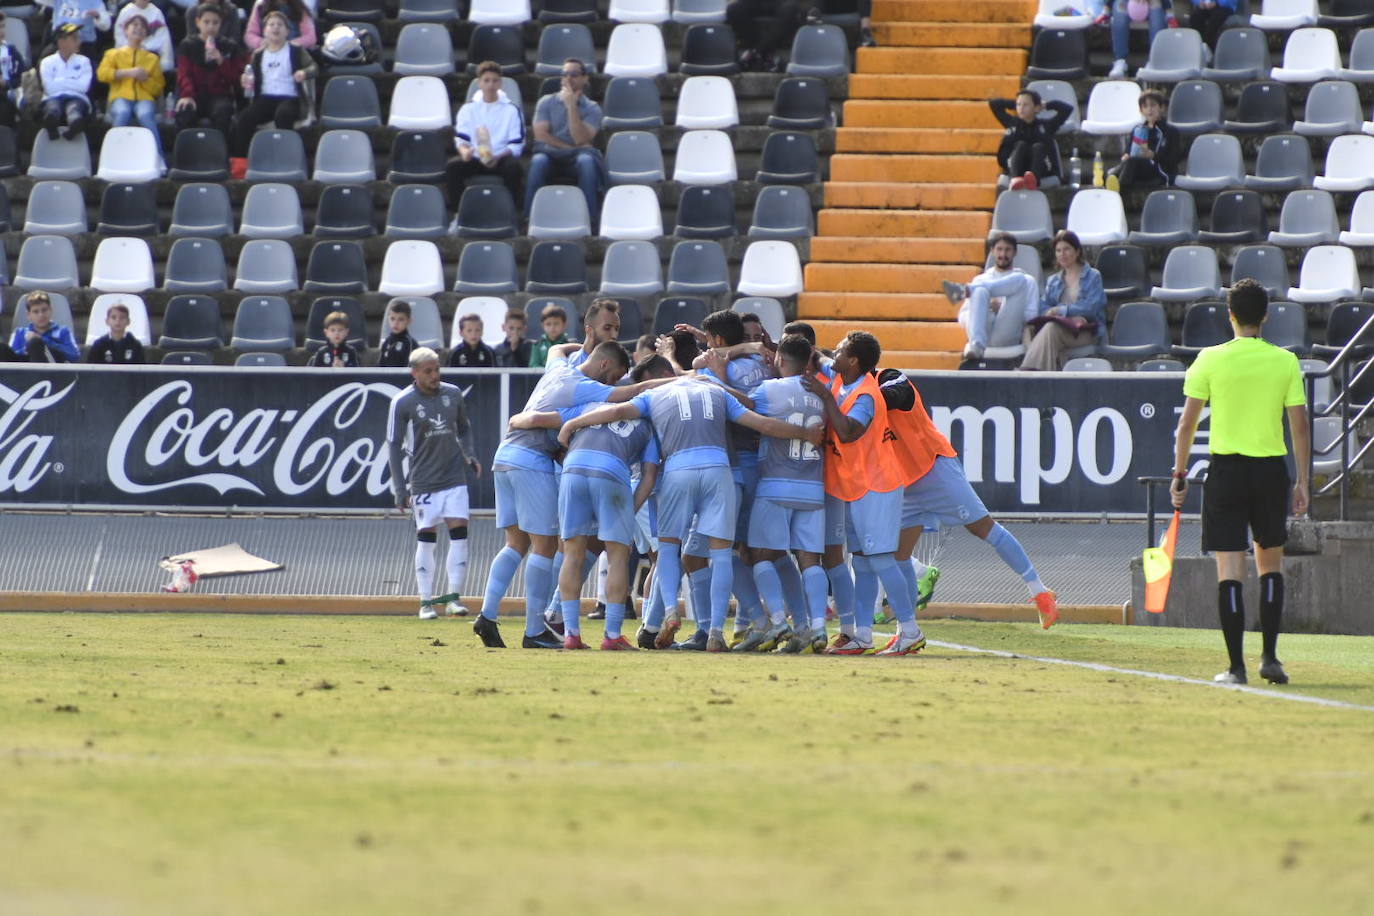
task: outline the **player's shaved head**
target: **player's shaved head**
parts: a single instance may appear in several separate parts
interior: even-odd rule
[[[813,348],[810,342],[800,334],[788,334],[783,337],[778,346],[778,354],[783,366],[798,373],[804,370],[810,363],[812,356]]]
[[[784,325],[783,332],[784,336],[791,335],[799,335],[805,338],[813,348],[816,344],[816,335],[813,326],[806,321],[791,321]]]
[[[615,341],[607,341],[595,346],[586,364],[591,368],[588,374],[607,384],[612,384],[621,378],[628,372],[631,365],[630,356],[623,346]]]
[[[647,379],[666,378],[672,377],[675,373],[671,364],[668,360],[657,354],[650,354],[637,363],[631,371],[631,380],[637,383]]]

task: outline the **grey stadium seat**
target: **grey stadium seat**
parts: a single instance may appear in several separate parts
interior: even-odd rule
[[[374,210],[371,194],[365,186],[352,184],[329,185],[323,189],[316,207],[316,224],[312,233],[318,238],[363,238],[375,235]]]
[[[1173,83],[1200,77],[1203,61],[1203,45],[1199,31],[1190,28],[1162,29],[1154,36],[1146,64],[1136,74],[1137,80],[1142,82]]]
[[[393,190],[390,200],[384,233],[391,238],[435,239],[445,235],[447,228],[447,218],[443,194],[437,186],[416,184],[399,186]]]
[[[192,351],[188,352],[172,351],[164,354],[160,362],[161,365],[186,366],[209,366],[213,364],[213,360],[209,353],[202,351]]]
[[[731,306],[731,310],[741,314],[756,314],[762,326],[772,340],[777,341],[781,339],[786,319],[780,300],[771,297],[754,296],[737,299]]]
[[[278,367],[287,367],[286,358],[280,352],[244,352],[237,356],[234,363],[234,367],[250,367],[255,368]]]
[[[418,22],[443,23],[457,22],[460,18],[457,0],[401,0],[397,16],[398,21],[405,23]]]
[[[1140,229],[1129,233],[1128,242],[1139,245],[1171,245],[1195,241],[1198,234],[1198,224],[1195,204],[1192,193],[1182,190],[1163,189],[1150,192],[1141,211]]]
[[[672,21],[685,24],[690,24],[702,22],[711,23],[725,22],[727,0],[673,0]]]
[[[1340,79],[1363,83],[1374,82],[1374,28],[1363,28],[1355,36],[1349,47],[1348,65],[1339,72]]]
[[[534,73],[541,76],[560,75],[564,61],[569,58],[576,58],[584,63],[589,74],[597,71],[595,49],[591,33],[587,26],[577,23],[561,23],[546,26],[540,34]]]
[[[1362,302],[1343,302],[1332,306],[1328,315],[1324,343],[1313,345],[1311,349],[1315,354],[1329,358],[1335,357],[1342,349],[1356,339],[1364,325],[1374,314],[1374,305]],[[1374,342],[1366,335],[1351,351],[1358,356],[1368,356],[1374,353]]]
[[[1113,245],[1102,248],[1097,259],[1097,268],[1101,274],[1106,296],[1117,298],[1132,298],[1145,296],[1150,288],[1148,259],[1145,250],[1133,245]]]
[[[527,324],[531,335],[540,333],[540,317],[544,309],[552,305],[562,308],[567,316],[566,332],[569,341],[582,341],[582,322],[579,310],[571,298],[553,296],[539,296],[528,299],[525,305]]]
[[[1048,241],[1054,235],[1054,225],[1051,215],[1048,200],[1043,191],[1012,191],[1000,193],[996,201],[989,237],[998,232],[1010,232],[1020,244]]]
[[[326,295],[343,295],[364,292],[368,287],[367,264],[362,246],[358,241],[342,240],[328,240],[315,243],[309,257],[303,291]]]
[[[1076,357],[1066,360],[1062,370],[1066,372],[1108,372],[1113,371],[1113,365],[1108,359],[1092,356]]]
[[[1232,82],[1269,78],[1271,63],[1267,34],[1259,29],[1246,27],[1227,29],[1222,32],[1217,42],[1212,65],[1204,68],[1201,74],[1202,78],[1215,81]]]
[[[1293,124],[1293,130],[1303,136],[1335,137],[1343,134],[1360,132],[1364,119],[1358,91],[1353,83],[1341,80],[1329,80],[1317,83],[1308,90],[1304,118]]]
[[[212,183],[190,183],[180,186],[174,202],[169,234],[173,236],[188,236],[215,238],[230,234],[234,231],[232,203],[225,185]]]
[[[651,241],[621,240],[613,243],[606,249],[601,274],[600,292],[607,295],[644,296],[655,294],[664,290],[662,266],[658,249]]]
[[[240,291],[256,294],[277,294],[295,291],[298,287],[295,254],[290,244],[282,239],[264,238],[249,240],[240,251],[233,288]]]
[[[74,289],[80,285],[76,255],[70,238],[65,236],[35,235],[24,239],[16,267],[13,285],[24,290],[60,290]]]
[[[1272,344],[1301,356],[1306,355],[1310,348],[1307,316],[1302,304],[1282,301],[1269,302],[1265,320],[1261,327],[1261,337]]]
[[[1247,278],[1253,279],[1263,285],[1272,299],[1285,298],[1291,285],[1289,271],[1283,250],[1271,244],[1248,245],[1234,254],[1230,277],[1230,285],[1234,286],[1239,280]]]
[[[673,297],[660,300],[655,311],[652,332],[656,335],[666,334],[672,331],[677,324],[685,324],[699,328],[709,310],[705,300],[695,297]]]
[[[251,238],[289,239],[304,233],[304,224],[299,197],[294,186],[281,183],[263,183],[250,186],[243,203],[239,234]]]
[[[158,346],[165,349],[217,349],[223,346],[222,328],[218,301],[212,297],[204,295],[177,295],[168,300],[163,314],[163,331],[158,340]]]
[[[509,244],[493,241],[471,242],[463,248],[458,263],[455,291],[477,295],[501,295],[518,291],[518,282],[514,250]]]
[[[1251,190],[1230,190],[1216,195],[1213,202],[1209,229],[1198,233],[1201,241],[1240,243],[1263,240],[1267,234],[1263,200],[1258,192]]]
[[[323,75],[327,78],[340,75],[365,76],[376,76],[384,72],[381,58],[379,54],[375,59],[366,62],[359,60],[348,63],[335,62],[325,57],[323,63]],[[376,21],[366,21],[350,16],[345,16],[342,20],[332,17],[334,24],[342,23],[357,31],[363,32],[368,36],[364,41],[370,40],[373,47],[380,49],[384,46],[381,34]]]
[[[1226,134],[1211,133],[1196,137],[1189,151],[1186,169],[1177,176],[1175,183],[1178,187],[1192,191],[1218,191],[1242,185],[1245,177],[1241,148],[1237,137]]]
[[[408,330],[411,335],[420,346],[426,346],[436,350],[442,349],[444,342],[441,317],[438,307],[433,299],[426,297],[395,297],[389,301],[384,312],[382,329],[380,333],[383,338],[389,331],[386,325],[386,318],[395,302],[405,302],[411,307],[411,320]]]
[[[1083,78],[1087,72],[1087,48],[1083,30],[1059,29],[1041,29],[1035,35],[1025,73],[1029,79],[1058,79],[1071,81]]]
[[[1221,130],[1224,120],[1224,101],[1220,86],[1216,83],[1208,80],[1195,79],[1179,83],[1171,94],[1167,121],[1185,137]]]
[[[232,348],[243,351],[275,352],[289,350],[295,346],[294,321],[289,303],[281,296],[249,296],[240,301],[236,311],[230,344]]]
[[[1118,309],[1111,324],[1107,341],[1102,347],[1102,355],[1111,358],[1140,360],[1158,354],[1169,354],[1171,345],[1167,314],[1159,303],[1149,302],[1127,302]]]
[[[396,43],[393,72],[401,76],[414,75],[444,76],[454,72],[454,51],[448,30],[443,26],[430,23],[412,22],[403,26]]]
[[[803,25],[795,34],[787,68],[789,75],[823,78],[843,76],[850,72],[848,42],[842,29],[833,25]]]
[[[63,180],[44,180],[33,184],[25,211],[24,235],[77,235],[88,231],[86,205],[83,192],[75,182]]]
[[[368,346],[365,312],[361,303],[356,299],[345,296],[325,296],[313,300],[307,317],[304,347],[312,352],[323,346],[326,341],[323,331],[323,321],[332,311],[343,311],[349,317],[349,331],[346,342],[362,351],[366,350]]]
[[[630,129],[649,130],[663,125],[662,105],[658,88],[654,79],[645,77],[615,77],[608,83],[604,96],[602,128],[609,131]]]
[[[160,233],[160,223],[156,195],[156,184],[152,182],[116,183],[107,185],[103,193],[97,232],[103,235],[134,236],[151,236]],[[5,205],[4,212],[9,210]]]
[[[1289,193],[1284,200],[1277,230],[1269,233],[1268,240],[1271,244],[1283,247],[1307,247],[1324,244],[1333,244],[1338,241],[1340,230],[1334,199],[1329,192],[1321,190],[1297,190]]]
[[[458,204],[456,219],[458,236],[465,238],[501,239],[514,237],[517,233],[518,214],[509,190],[503,185],[489,185],[483,184],[466,187]]]
[[[808,238],[814,235],[814,220],[809,196],[803,188],[775,185],[762,188],[756,200],[748,236],[755,238],[772,238],[785,239]]]
[[[73,180],[90,177],[92,173],[90,149],[85,135],[73,140],[49,140],[45,132],[39,130],[33,144],[27,175],[35,179],[62,179]]]
[[[1221,285],[1216,251],[1210,247],[1199,245],[1185,245],[1171,249],[1165,262],[1162,275],[1162,283],[1151,290],[1150,297],[1162,301],[1185,302],[1218,296]]]
[[[359,129],[373,128],[382,126],[381,108],[375,82],[370,78],[359,76],[334,76],[325,85],[319,109],[319,124],[326,129],[346,128]]]
[[[376,164],[369,136],[360,129],[327,130],[320,138],[316,153],[313,177],[315,181],[332,184],[365,183],[376,179]]]
[[[1146,372],[1183,372],[1186,368],[1185,364],[1177,359],[1169,358],[1157,358],[1143,361],[1137,367],[1137,371]]]
[[[668,293],[691,295],[717,295],[730,293],[729,271],[724,251],[720,244],[712,240],[685,240],[677,243],[671,254],[666,289]]]
[[[1224,120],[1223,127],[1227,133],[1240,134],[1268,134],[1288,130],[1291,124],[1290,104],[1286,84],[1267,80],[1248,84],[1242,88],[1235,110],[1235,118]]]
[[[564,240],[538,241],[530,252],[525,288],[530,293],[575,294],[584,292],[588,289],[585,251],[579,242]]]
[[[691,186],[684,189],[679,199],[674,234],[680,238],[696,238],[717,239],[730,237],[739,234],[735,222],[735,208],[732,191],[729,187]]]
[[[619,131],[612,135],[607,143],[605,161],[611,184],[648,184],[664,180],[665,174],[661,148],[657,135],[647,131]]]
[[[1261,145],[1256,161],[1255,174],[1245,176],[1244,183],[1246,187],[1266,192],[1285,191],[1312,186],[1315,171],[1309,145],[1305,138],[1292,135],[1268,136]]]
[[[304,145],[301,135],[293,130],[264,129],[254,134],[249,147],[246,178],[249,182],[301,182],[308,179],[308,167]]]
[[[1233,338],[1226,303],[1219,301],[1193,303],[1185,311],[1181,333],[1181,343],[1171,348],[1173,355],[1181,357],[1195,356],[1204,348],[1223,343]]]
[[[586,198],[577,187],[564,185],[545,185],[536,191],[531,205],[528,223],[528,236],[537,239],[581,239],[591,234],[591,227]]]
[[[218,241],[213,239],[188,237],[178,239],[173,243],[168,256],[163,287],[171,292],[202,293],[224,291],[227,287],[227,269],[224,253]]]
[[[1072,84],[1062,80],[1041,79],[1031,81],[1026,88],[1040,94],[1042,102],[1059,101],[1072,105],[1072,111],[1059,130],[1059,134],[1064,135],[1078,132],[1081,126],[1082,116],[1076,92]],[[1055,113],[1047,109],[1040,113],[1040,118],[1046,120],[1055,117]]]

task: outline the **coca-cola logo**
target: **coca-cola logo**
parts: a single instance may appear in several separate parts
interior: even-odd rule
[[[75,382],[69,383],[59,391],[54,391],[56,385],[50,380],[42,380],[21,392],[0,383],[0,401],[5,407],[0,416],[0,493],[24,493],[36,486],[53,467],[47,456],[53,441],[52,435],[40,435],[28,431],[40,412],[60,402],[75,386]]]
[[[304,409],[253,408],[240,413],[222,405],[201,416],[193,409],[193,385],[183,378],[159,386],[135,404],[113,435],[105,461],[109,480],[126,494],[146,494],[186,486],[206,486],[222,496],[241,491],[262,497],[265,490],[236,469],[246,470],[271,462],[273,489],[282,496],[295,496],[322,485],[329,496],[340,496],[362,482],[369,497],[390,491],[386,442],[372,436],[384,427],[375,419],[364,421],[370,397],[376,396],[386,403],[400,390],[390,383],[348,382],[333,388]]]

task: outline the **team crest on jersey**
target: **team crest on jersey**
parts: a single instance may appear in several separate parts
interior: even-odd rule
[[[423,406],[417,406],[416,411],[417,417],[420,419],[426,419],[426,414],[425,410]]]
[[[450,399],[448,395],[443,395],[441,398],[441,402],[443,407],[447,408],[451,405]]]

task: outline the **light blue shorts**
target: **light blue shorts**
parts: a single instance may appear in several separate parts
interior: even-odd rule
[[[565,472],[561,478],[558,509],[560,529],[563,539],[586,535],[597,535],[600,540],[630,545],[634,542],[635,524],[632,491],[625,484],[608,478]]]
[[[981,519],[989,514],[987,509],[968,481],[961,463],[955,458],[939,456],[929,471],[903,490],[902,529],[920,526],[931,528],[942,526],[948,527],[965,526]]]
[[[741,486],[735,536],[735,543],[748,544],[751,514],[759,479],[759,474],[757,462],[747,464],[741,463],[737,480]]]
[[[640,508],[635,517],[636,527],[634,547],[642,554],[647,555],[658,551],[656,508],[656,496],[651,495]]]
[[[849,503],[827,494],[824,500],[824,545],[827,547],[846,544],[846,535]]]
[[[805,508],[794,508],[785,506],[767,498],[759,498],[754,503],[750,519],[747,543],[749,547],[774,550],[797,550],[815,553],[823,552],[825,538],[825,512],[823,507]]]
[[[499,529],[514,526],[525,533],[535,535],[555,535],[559,534],[557,513],[550,510],[558,505],[558,479],[553,473],[524,469],[503,469],[494,471],[496,514],[496,524]]]
[[[683,540],[694,531],[704,538],[732,539],[735,531],[738,495],[730,468],[725,467],[671,470],[664,475],[657,494],[659,537]]]
[[[898,542],[903,494],[902,488],[885,493],[871,492],[848,504],[848,521],[846,531],[848,547],[851,552],[870,556],[896,552]]]

